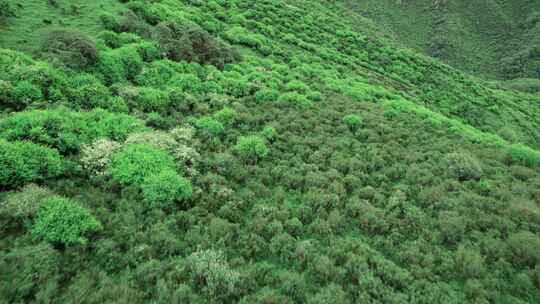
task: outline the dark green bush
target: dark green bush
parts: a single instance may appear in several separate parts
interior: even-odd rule
[[[15,16],[15,10],[11,3],[7,0],[0,0],[0,21],[1,21],[6,18]]]
[[[240,60],[240,55],[230,46],[221,40],[213,37],[207,32],[197,26],[189,24],[180,24],[173,21],[160,22],[156,27],[154,35],[160,49],[167,54],[167,58],[176,61],[193,61],[204,64],[211,64],[223,69],[225,64]]]
[[[87,236],[91,233],[96,232],[102,229],[101,223],[96,219],[92,215],[88,210],[82,207],[77,203],[69,199],[61,197],[52,197],[45,200],[40,206],[38,211],[36,220],[31,230],[32,234],[37,237],[55,245],[63,244],[64,245],[75,245],[80,244],[85,245],[88,241]]]
[[[48,178],[58,177],[63,172],[63,163],[61,158],[57,151],[28,142],[18,141],[14,142],[10,142],[0,139],[0,188],[6,189],[19,187],[26,183],[33,182],[41,182]]]
[[[47,33],[42,40],[40,49],[42,57],[46,58],[54,62],[54,63],[72,68],[86,68],[95,64],[98,58],[98,51],[94,42],[89,36],[82,32],[71,29],[56,29]]]

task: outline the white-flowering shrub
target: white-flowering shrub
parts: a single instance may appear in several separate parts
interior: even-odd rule
[[[116,151],[121,148],[121,144],[117,142],[105,139],[99,139],[91,144],[83,146],[81,152],[81,156],[80,161],[83,167],[90,175],[97,176],[101,176],[105,174],[107,167],[110,162],[112,154]]]

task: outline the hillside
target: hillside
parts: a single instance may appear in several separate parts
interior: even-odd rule
[[[345,4],[361,15],[372,19],[387,31],[393,39],[425,54],[439,58],[457,68],[484,77],[498,79],[529,78],[540,78],[540,1],[524,0],[511,1],[489,0],[470,1],[464,0],[447,0],[443,1],[425,0],[410,1],[344,0]]]
[[[82,1],[66,0],[17,2],[0,0],[0,253],[0,299],[7,303],[520,303],[540,302],[540,95],[511,90],[466,73],[391,40],[388,31],[339,2],[298,0],[236,0]]]

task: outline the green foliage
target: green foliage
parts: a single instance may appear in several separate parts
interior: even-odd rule
[[[28,184],[19,191],[15,192],[9,193],[1,203],[0,201],[0,219],[13,223],[13,221],[23,222],[34,218],[35,217],[42,202],[53,195],[53,193],[47,189],[34,184]]]
[[[300,107],[305,108],[311,107],[312,106],[312,102],[304,95],[300,94],[296,92],[288,92],[290,93],[285,93],[279,96],[278,100],[277,101],[284,104],[289,104]]]
[[[104,139],[99,139],[94,142],[90,144],[86,144],[82,147],[80,155],[80,161],[84,169],[92,176],[100,176],[105,175],[108,166],[111,160],[112,155],[121,148],[121,144],[110,140]]]
[[[357,130],[361,125],[362,123],[362,119],[360,116],[353,114],[349,114],[351,115],[346,115],[343,119],[343,121],[347,127],[353,131]]]
[[[234,49],[221,40],[213,37],[207,32],[197,26],[190,24],[179,24],[173,21],[166,21],[158,24],[155,29],[155,34],[157,42],[161,50],[166,54],[169,59],[176,61],[184,60],[198,62],[204,64],[211,64],[223,69],[225,64],[240,60],[240,55]]]
[[[9,17],[14,17],[15,15],[15,10],[12,5],[8,0],[0,0],[0,21],[4,21],[2,20]]]
[[[51,149],[28,142],[19,141],[13,142],[9,142],[0,139],[0,188],[15,188],[30,182],[41,182],[49,178],[53,178],[59,176],[63,171],[63,163],[62,159],[56,150]]]
[[[76,112],[63,108],[48,110],[36,110],[17,113],[0,122],[0,137],[4,138],[11,141],[16,140],[29,140],[33,142],[54,147],[63,154],[67,154],[77,152],[83,144],[87,144],[98,138],[108,138],[114,140],[124,140],[129,133],[146,130],[142,121],[128,115],[122,114],[111,113],[104,110],[94,110],[90,112]]]
[[[508,240],[508,243],[512,254],[516,257],[515,262],[533,266],[537,264],[540,260],[538,254],[538,250],[540,250],[540,238],[536,235],[530,232],[526,231],[522,231],[511,235]]]
[[[482,169],[478,161],[468,154],[457,152],[450,154],[446,156],[445,160],[449,174],[460,180],[479,179],[482,175]]]
[[[193,190],[190,181],[178,175],[175,171],[169,170],[162,170],[160,173],[146,177],[141,186],[143,195],[146,202],[152,207],[168,207],[177,200],[183,200],[188,199],[192,196]]]
[[[74,245],[83,245],[88,243],[87,235],[102,230],[102,226],[100,222],[93,217],[91,213],[76,202],[66,198],[60,197],[51,197],[42,202],[39,208],[35,222],[32,227],[31,233],[37,237],[53,244]]]
[[[187,258],[185,264],[185,269],[189,274],[193,286],[200,289],[210,299],[217,301],[224,300],[238,292],[240,280],[239,274],[231,269],[222,252],[211,250],[197,251]]]
[[[269,150],[264,139],[258,136],[248,136],[244,137],[240,137],[237,143],[233,148],[236,153],[241,157],[246,160],[255,162],[258,160],[265,158],[269,154]]]
[[[271,126],[267,126],[262,130],[261,134],[265,139],[271,142],[277,139],[278,133],[275,128],[274,128]]]
[[[218,137],[222,135],[225,131],[225,128],[222,123],[211,117],[203,117],[201,118],[200,118],[195,121],[195,125],[200,132],[202,133],[203,137]]]
[[[72,29],[57,29],[48,32],[44,37],[41,43],[41,55],[46,58],[57,64],[73,68],[78,68],[83,69],[93,65],[97,62],[98,56],[98,51],[94,41],[85,33]]]
[[[109,167],[108,172],[113,180],[124,185],[135,185],[140,187],[144,184],[144,180],[149,177],[160,173],[165,170],[175,170],[175,164],[172,157],[166,152],[144,144],[132,144],[126,146],[121,150],[113,154]]]
[[[237,118],[238,115],[236,111],[230,108],[225,108],[223,109],[215,113],[214,112],[213,118],[219,122],[226,126],[232,126],[235,122]]]

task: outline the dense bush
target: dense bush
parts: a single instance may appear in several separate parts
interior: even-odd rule
[[[63,164],[62,159],[56,150],[44,147],[28,142],[19,141],[15,142],[9,142],[0,139],[0,188],[6,189],[18,187],[26,183],[33,182],[41,182],[48,178],[58,177],[63,172]]]
[[[242,158],[248,161],[254,162],[265,157],[269,154],[269,150],[264,139],[258,136],[247,136],[245,137],[240,137],[237,143],[233,148],[236,153]]]
[[[457,152],[456,153],[452,153],[446,156],[445,160],[449,174],[460,180],[479,179],[482,175],[482,169],[479,162],[474,158],[471,155],[463,153]]]
[[[150,176],[158,174],[165,170],[175,170],[175,164],[172,157],[166,152],[144,144],[132,144],[126,146],[121,150],[113,154],[110,163],[108,171],[113,180],[125,185],[135,185],[140,187],[144,184],[144,180]]]
[[[77,203],[69,199],[61,197],[51,197],[42,202],[37,213],[36,220],[32,227],[31,231],[34,236],[56,245],[68,245],[87,244],[88,241],[87,236],[91,233],[96,232],[102,229],[101,223],[96,219],[92,215],[88,210],[82,207]]]
[[[46,199],[54,195],[52,192],[47,189],[34,184],[29,184],[20,190],[20,191],[9,193],[1,203],[0,201],[0,219],[12,224],[15,222],[22,223],[30,220],[34,218],[42,202]]]
[[[360,116],[352,114],[348,115],[346,115],[343,119],[343,121],[347,127],[353,131],[355,131],[361,126],[362,122],[362,120]]]
[[[49,110],[38,110],[22,112],[17,113],[0,122],[0,137],[4,138],[11,141],[16,140],[29,140],[33,142],[54,147],[64,154],[78,152],[82,145],[90,143],[94,140],[100,138],[108,138],[114,140],[125,140],[129,133],[147,130],[142,121],[128,115],[112,113],[102,110],[94,110],[90,112],[76,112],[63,108],[58,108]]]
[[[159,173],[146,177],[141,186],[144,199],[151,207],[168,207],[177,200],[184,200],[190,198],[193,191],[190,181],[178,175],[175,171],[169,170],[164,170]]]
[[[50,60],[54,63],[72,68],[86,68],[95,64],[98,58],[98,51],[94,41],[86,34],[77,30],[71,29],[56,29],[46,33],[41,43],[40,51],[43,57]]]
[[[114,141],[109,140],[105,139],[98,139],[92,143],[83,145],[81,150],[80,161],[84,169],[92,176],[100,176],[105,175],[112,156],[115,152],[121,148],[121,144]]]
[[[240,277],[238,273],[230,268],[222,252],[211,250],[197,251],[187,258],[185,264],[185,270],[189,273],[192,284],[195,288],[198,288],[213,301],[220,302],[237,293],[240,281]]]
[[[233,48],[221,40],[213,37],[207,32],[197,26],[189,24],[179,24],[173,21],[160,22],[156,27],[155,33],[155,37],[161,50],[167,54],[167,58],[176,61],[184,60],[198,62],[204,64],[211,64],[223,69],[225,64],[240,60],[240,55]]]
[[[208,138],[213,137],[217,137],[221,136],[224,132],[225,128],[222,123],[211,117],[203,117],[195,121],[195,125],[197,128],[201,133],[203,137]]]

